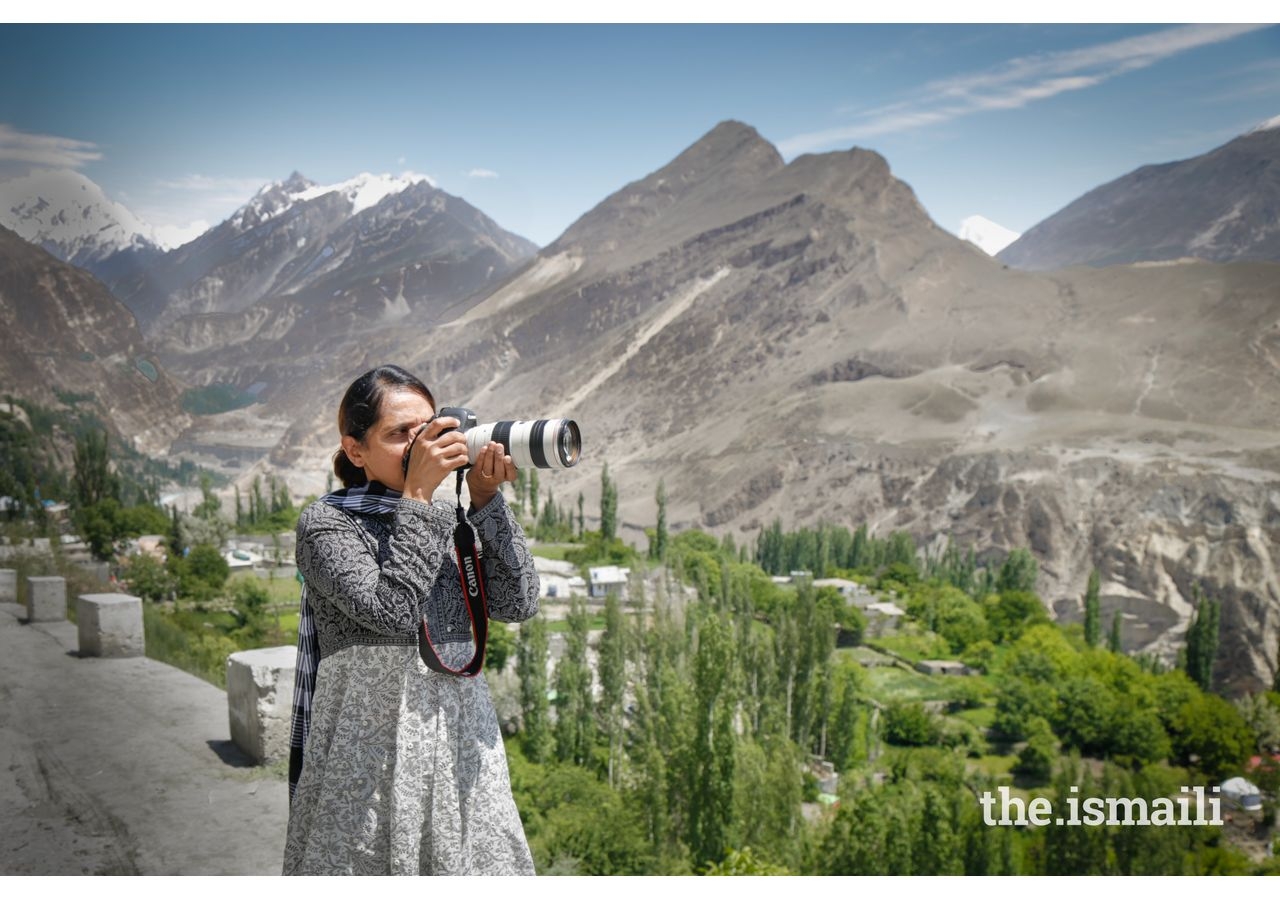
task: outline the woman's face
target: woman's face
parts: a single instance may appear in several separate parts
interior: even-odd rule
[[[342,446],[349,459],[358,467],[363,468],[367,479],[379,482],[392,490],[403,491],[405,477],[401,462],[414,430],[434,416],[434,410],[427,398],[415,391],[403,388],[393,388],[382,398],[380,417],[359,442],[351,436],[342,436]]]

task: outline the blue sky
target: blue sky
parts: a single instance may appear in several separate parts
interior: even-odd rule
[[[977,213],[1016,231],[1025,230],[1086,191],[1137,167],[1201,154],[1280,112],[1280,27],[1167,25],[498,25],[117,26],[0,25],[0,179],[36,165],[75,167],[153,225],[174,229],[217,224],[264,184],[298,171],[320,183],[339,183],[359,173],[421,173],[483,210],[503,226],[544,246],[609,193],[663,165],[720,121],[733,118],[753,126],[785,156],[866,146],[882,154],[941,226],[956,232],[963,218]]]

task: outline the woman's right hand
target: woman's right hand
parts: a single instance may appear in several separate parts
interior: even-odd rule
[[[435,491],[449,474],[468,464],[468,451],[465,433],[455,430],[440,434],[448,429],[456,429],[460,423],[453,417],[437,417],[421,426],[410,448],[409,461],[403,493],[404,497],[429,503]]]

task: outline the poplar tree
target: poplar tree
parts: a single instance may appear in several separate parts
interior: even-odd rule
[[[1205,598],[1199,584],[1194,588],[1194,595],[1197,601],[1197,610],[1186,637],[1186,660],[1185,667],[1188,675],[1204,692],[1211,692],[1213,685],[1213,669],[1219,641],[1220,615],[1220,605],[1218,601]]]
[[[588,761],[594,732],[591,693],[592,675],[587,658],[590,617],[580,598],[574,598],[566,621],[568,625],[565,650],[556,665],[554,679],[557,713],[554,731],[557,758],[564,762],[583,763]]]
[[[1275,664],[1275,673],[1272,690],[1280,694],[1280,635],[1277,635],[1277,642]]]
[[[689,803],[688,842],[696,868],[723,859],[732,815],[734,762],[732,649],[729,628],[718,615],[710,614],[703,621],[698,631],[698,645],[694,660],[694,754],[695,776],[692,781]]]
[[[608,744],[608,781],[611,786],[615,785],[616,766],[621,756],[623,732],[622,705],[626,682],[626,622],[618,596],[612,593],[606,598],[605,615],[605,628],[598,645],[598,669],[601,686],[601,694],[599,710]]]
[[[617,525],[617,498],[616,487],[608,474],[608,466],[606,461],[602,468],[601,483],[600,520],[601,524],[600,531],[602,540],[607,543],[611,541],[616,537]]]
[[[87,432],[76,440],[74,452],[74,496],[77,507],[83,509],[108,499],[119,500],[120,480],[111,472],[107,433],[95,429]]]
[[[1108,648],[1111,652],[1119,654],[1123,652],[1122,647],[1121,632],[1122,622],[1120,610],[1116,610],[1113,616],[1108,641]]]
[[[535,616],[521,624],[517,649],[517,674],[519,679],[522,716],[521,742],[526,756],[534,762],[545,762],[550,756],[552,744],[546,665],[549,647],[546,622],[542,616]]]
[[[1084,603],[1084,634],[1086,642],[1090,647],[1097,647],[1101,640],[1101,628],[1099,598],[1100,582],[1098,569],[1093,569],[1089,577]]]
[[[665,560],[668,540],[667,517],[667,501],[664,480],[660,479],[656,492],[657,512],[657,521],[655,531],[654,541],[650,548],[650,558],[661,561]]]

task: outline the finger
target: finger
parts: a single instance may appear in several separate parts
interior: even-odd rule
[[[435,417],[427,423],[429,430],[427,437],[433,440],[440,437],[441,433],[451,428],[457,428],[460,423],[456,418],[450,417]]]

